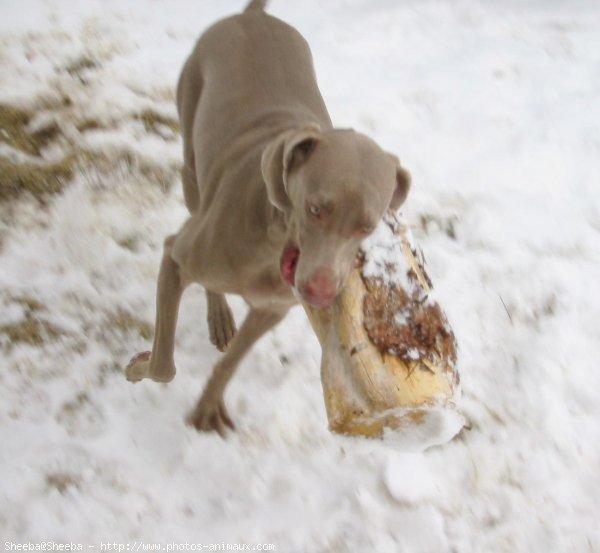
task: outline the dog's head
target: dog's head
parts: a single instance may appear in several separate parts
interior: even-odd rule
[[[304,301],[314,306],[320,307],[329,306],[343,286],[353,266],[362,240],[372,232],[387,208],[396,209],[405,201],[410,185],[410,174],[402,168],[396,157],[384,151],[369,138],[352,130],[336,130],[321,132],[316,124],[284,131],[266,147],[263,153],[261,166],[270,202],[284,213],[287,224],[287,241],[281,255],[280,267],[283,280],[298,291]]]

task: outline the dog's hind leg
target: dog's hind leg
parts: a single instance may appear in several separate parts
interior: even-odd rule
[[[152,352],[143,352],[134,356],[126,368],[126,376],[129,381],[136,382],[144,378],[149,378],[157,382],[168,382],[172,380],[176,371],[174,359],[175,334],[180,300],[185,287],[182,282],[178,264],[170,257],[175,236],[170,236],[165,240],[163,257],[158,278],[157,291],[156,322]]]
[[[184,199],[188,210],[192,213],[198,209],[200,202],[200,197],[195,168],[195,162],[193,144],[193,127],[196,113],[202,89],[202,79],[197,58],[193,52],[186,62],[179,78],[176,94],[177,106],[183,143],[183,158],[182,176]]]
[[[224,295],[219,293],[216,293],[206,290],[207,308],[207,321],[209,329],[209,334],[211,343],[216,346],[219,351],[224,352],[236,331],[235,319]]]

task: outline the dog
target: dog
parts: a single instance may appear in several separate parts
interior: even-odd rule
[[[125,370],[128,381],[137,382],[146,377],[157,382],[170,382],[175,376],[174,341],[180,299],[187,285],[199,282],[205,289],[210,340],[224,355],[218,361],[188,422],[200,431],[216,431],[222,436],[235,427],[224,403],[224,391],[242,358],[260,337],[282,320],[291,307],[302,302],[321,308],[331,305],[354,265],[361,242],[372,232],[387,209],[397,210],[408,194],[411,178],[395,156],[382,150],[373,140],[355,130],[334,128],[316,82],[311,52],[305,39],[291,26],[265,12],[266,0],[251,0],[244,12],[217,22],[200,37],[181,71],[176,96],[184,149],[182,176],[185,203],[191,214],[178,233],[166,238],[157,287],[157,311],[152,351],[135,355]],[[241,295],[250,308],[238,331],[225,294]]]

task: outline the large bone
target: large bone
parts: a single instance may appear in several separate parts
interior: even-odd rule
[[[387,429],[404,432],[415,428],[425,445],[447,441],[462,427],[463,419],[457,412],[455,397],[459,380],[456,368],[456,350],[454,336],[442,311],[432,297],[431,283],[411,239],[410,232],[394,213],[388,212],[370,239],[362,245],[360,267],[353,270],[343,290],[330,307],[323,309],[303,305],[322,347],[321,376],[330,431],[378,438]]]

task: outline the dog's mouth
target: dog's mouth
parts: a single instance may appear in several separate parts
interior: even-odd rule
[[[280,261],[280,269],[282,277],[285,283],[292,287],[295,287],[295,275],[300,255],[300,251],[298,247],[294,245],[288,245],[283,251]]]

